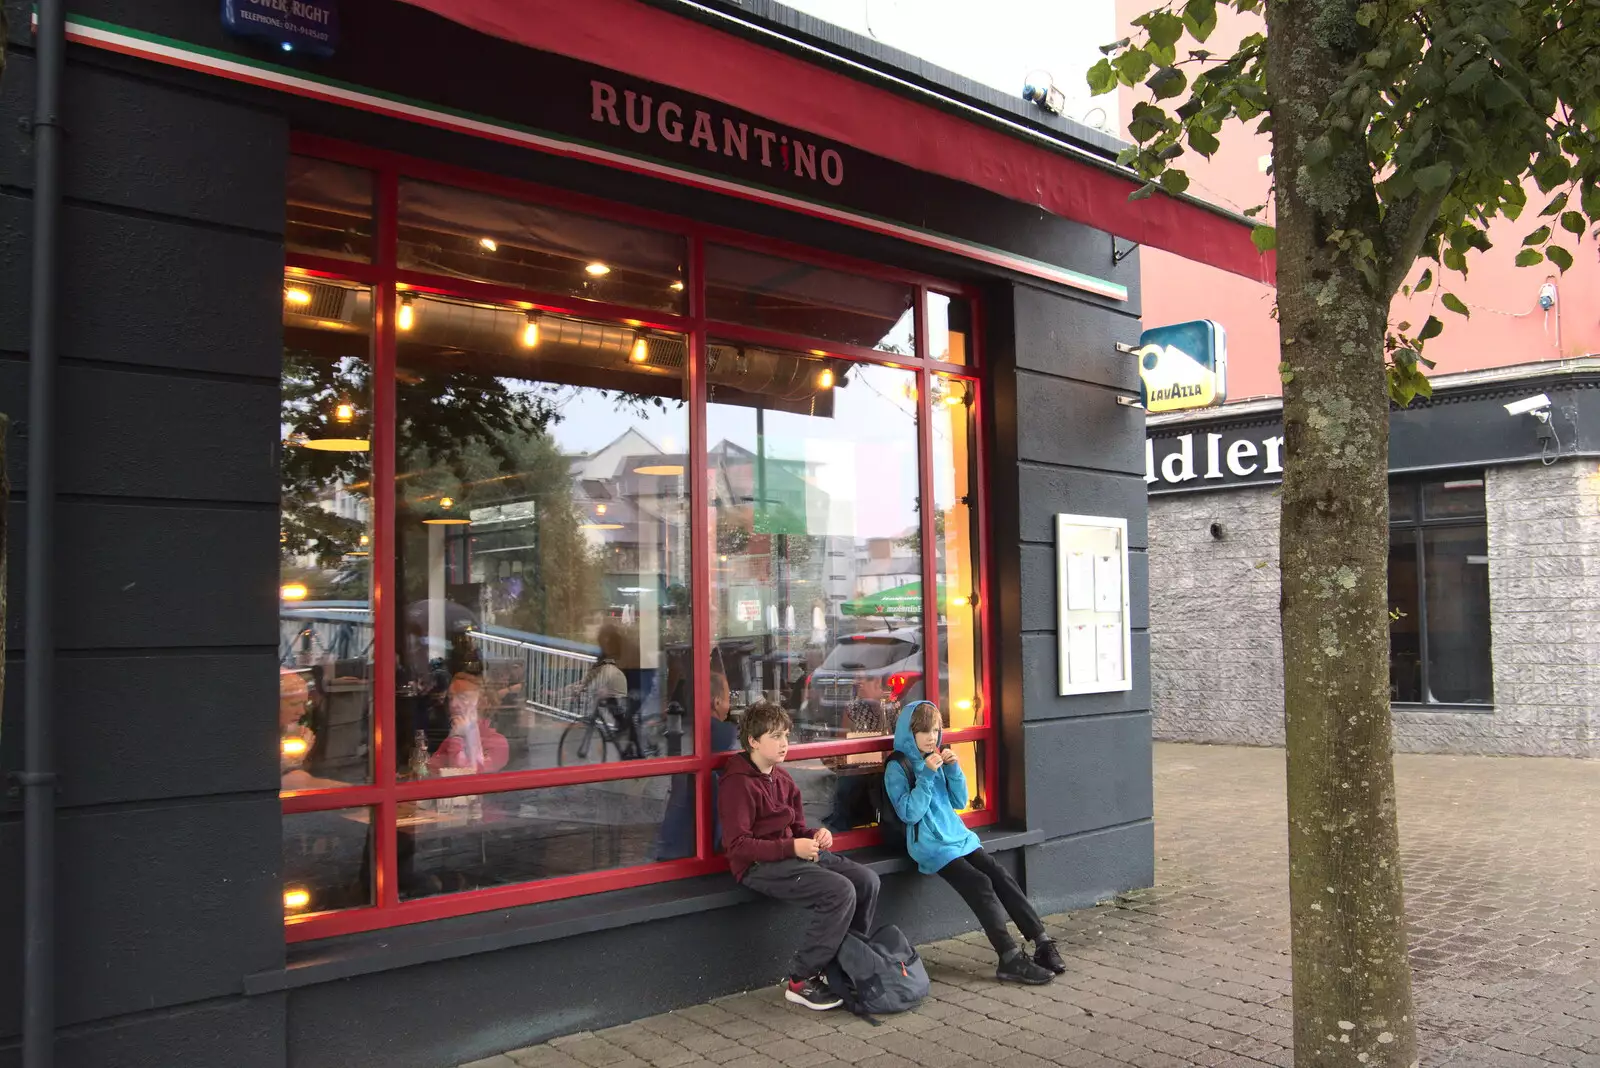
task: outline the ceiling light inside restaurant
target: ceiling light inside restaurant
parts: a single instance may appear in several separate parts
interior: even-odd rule
[[[283,601],[298,601],[305,600],[309,594],[308,587],[302,583],[295,582],[281,585],[280,596]]]
[[[340,423],[350,423],[354,417],[354,407],[347,403],[339,403],[335,409],[335,420]]]
[[[681,292],[684,288],[684,283],[681,281],[675,281],[670,285],[670,289],[674,291]]]
[[[303,888],[294,887],[286,888],[283,894],[284,908],[289,911],[297,911],[305,909],[311,902],[310,892]]]
[[[301,307],[309,305],[312,301],[312,295],[307,289],[297,286],[287,286],[284,291],[286,303]]]
[[[589,275],[596,277],[605,276],[611,272],[611,268],[603,262],[591,262],[584,268]]]
[[[489,252],[496,252],[498,249],[498,244],[494,239],[486,236],[479,239],[479,243],[482,248]]]
[[[397,319],[397,325],[400,330],[407,331],[411,330],[415,322],[414,296],[408,294],[401,296]]]
[[[297,757],[302,756],[310,749],[306,739],[296,736],[289,736],[282,739],[280,745],[281,754],[286,757]]]
[[[830,368],[825,368],[817,375],[817,384],[820,389],[830,389],[834,386],[835,380],[834,372]]]
[[[644,363],[648,361],[649,355],[648,345],[646,336],[642,334],[636,338],[631,351],[630,360],[635,363]]]
[[[522,335],[522,342],[525,347],[534,348],[539,344],[540,336],[539,316],[537,312],[529,312],[525,324]]]
[[[596,515],[605,515],[607,511],[607,505],[601,504],[596,505]]]

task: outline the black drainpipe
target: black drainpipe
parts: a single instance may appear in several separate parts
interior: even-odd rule
[[[24,636],[24,766],[17,777],[24,793],[24,929],[23,1068],[50,1068],[54,1063],[55,1019],[56,774],[54,767],[54,540],[58,263],[62,129],[60,105],[65,43],[64,0],[38,0],[36,42],[36,111],[32,130],[35,152],[31,320],[29,352],[28,467],[26,486],[26,560]]]

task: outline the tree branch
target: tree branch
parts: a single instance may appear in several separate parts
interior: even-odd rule
[[[1414,263],[1432,225],[1437,218],[1448,192],[1448,187],[1429,194],[1415,193],[1392,206],[1385,215],[1381,224],[1384,259],[1381,296],[1387,301],[1397,292]]]

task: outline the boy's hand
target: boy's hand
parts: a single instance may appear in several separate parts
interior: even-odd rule
[[[820,850],[816,840],[807,838],[798,838],[793,840],[794,853],[800,860],[815,861],[818,857]]]
[[[820,850],[828,850],[832,848],[833,842],[833,836],[830,830],[826,828],[821,828],[815,833],[814,840]]]
[[[950,764],[956,762],[957,757],[952,748],[946,747],[939,752],[943,764]]]
[[[943,758],[940,753],[935,752],[930,754],[926,757],[924,762],[929,771],[939,771],[944,762]]]

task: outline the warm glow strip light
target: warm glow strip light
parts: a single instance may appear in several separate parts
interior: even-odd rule
[[[585,267],[585,271],[590,275],[596,277],[601,277],[611,273],[611,268],[607,265],[600,262],[592,262]]]
[[[285,289],[285,299],[288,304],[299,306],[308,306],[312,301],[312,294],[307,290],[297,286],[290,286]]]
[[[287,601],[296,601],[305,600],[309,594],[309,589],[305,584],[296,582],[282,585],[280,591],[281,599]]]
[[[414,298],[409,295],[401,297],[397,318],[397,325],[400,330],[407,331],[412,329],[415,321]]]
[[[522,334],[522,343],[527,347],[532,348],[538,346],[540,339],[540,330],[538,314],[529,312]]]

